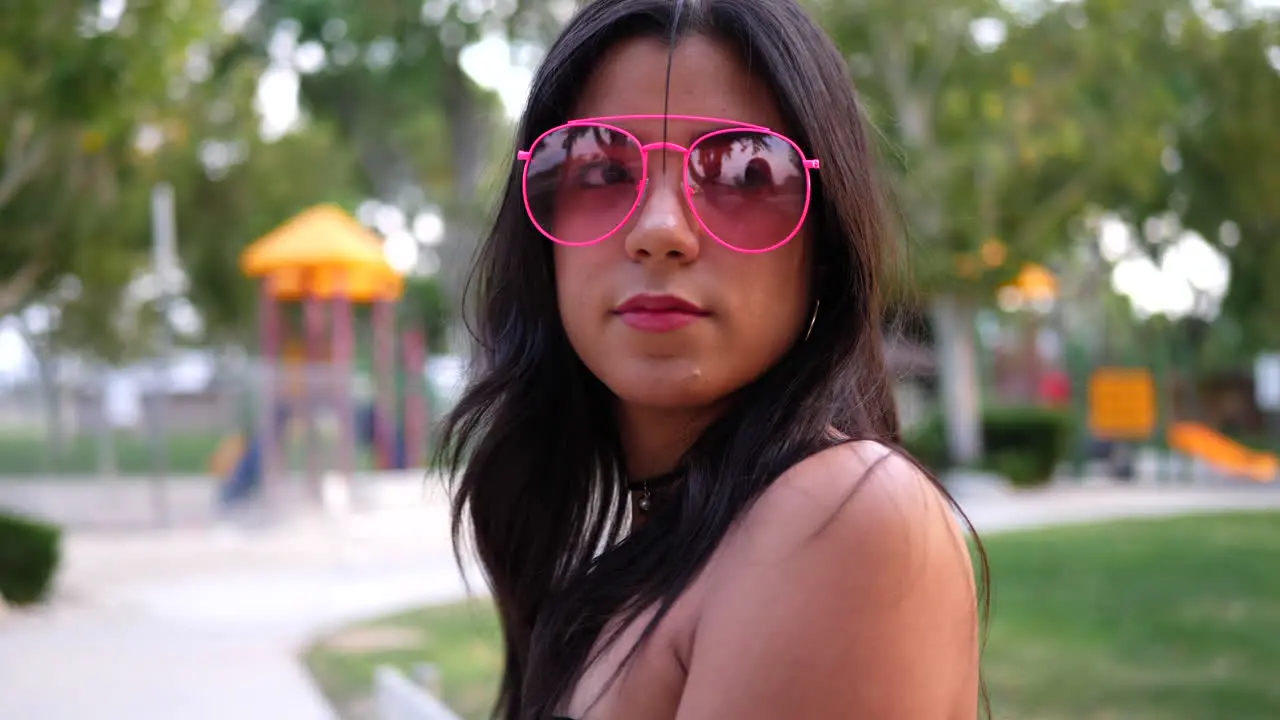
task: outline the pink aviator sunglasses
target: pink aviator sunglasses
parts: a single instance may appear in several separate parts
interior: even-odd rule
[[[543,133],[517,157],[523,161],[523,195],[528,216],[536,228],[551,241],[568,246],[586,246],[601,242],[621,229],[640,207],[649,178],[649,155],[654,150],[683,154],[682,186],[693,215],[705,233],[724,246],[745,253],[763,253],[782,247],[800,231],[808,212],[811,196],[811,172],[820,168],[820,160],[807,158],[794,141],[763,126],[718,118],[675,115],[629,115],[576,119]],[[698,137],[688,148],[669,142],[643,144],[636,136],[614,123],[661,119],[713,123],[722,127]]]

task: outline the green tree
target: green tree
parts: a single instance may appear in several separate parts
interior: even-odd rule
[[[56,361],[66,350],[87,349],[90,356],[120,355],[117,312],[123,300],[122,290],[147,258],[146,190],[138,185],[137,143],[139,127],[165,114],[173,102],[174,78],[183,76],[193,43],[218,23],[217,0],[193,0],[180,4],[143,0],[115,5],[86,0],[13,0],[0,5],[0,189],[0,317],[17,315],[37,358],[52,446],[59,446],[63,428],[56,400]]]
[[[313,117],[330,122],[353,149],[376,197],[411,215],[423,210],[439,210],[446,222],[446,237],[440,248],[442,277],[451,297],[460,296],[464,270],[478,236],[485,169],[494,151],[491,140],[504,126],[498,97],[479,87],[462,69],[461,52],[488,33],[496,32],[512,40],[533,42],[547,37],[572,3],[519,1],[500,5],[404,0],[371,3],[342,0],[264,0],[238,52],[263,57],[269,56],[273,42],[286,37],[312,62],[294,63],[302,73],[300,91],[303,106]]]
[[[424,332],[428,345],[429,352],[434,355],[446,354],[450,351],[448,332],[451,321],[452,312],[446,294],[437,278],[423,277],[414,277],[406,280],[403,300],[401,304],[402,312],[402,326],[419,328]]]
[[[981,454],[979,373],[974,325],[977,309],[989,302],[995,286],[1009,279],[1021,259],[1043,257],[1057,223],[1087,198],[1087,184],[1079,179],[1081,129],[1045,120],[1062,96],[1062,83],[1048,74],[1036,77],[1041,65],[1023,58],[1009,36],[1022,30],[1002,4],[986,0],[949,3],[945,8],[915,0],[835,2],[814,2],[825,25],[845,53],[871,120],[882,139],[894,196],[900,204],[913,279],[929,300],[937,349],[941,357],[943,401],[951,456],[962,463],[974,463]]]
[[[1229,259],[1233,279],[1222,310],[1237,337],[1238,365],[1246,364],[1254,352],[1280,347],[1280,283],[1275,282],[1280,269],[1280,169],[1280,151],[1280,15],[1258,16],[1242,13],[1228,30],[1213,32],[1206,29],[1186,40],[1193,65],[1188,77],[1191,111],[1176,128],[1171,146],[1171,163],[1160,201],[1147,208],[1149,214],[1175,212],[1183,226],[1216,243]]]
[[[1050,261],[1072,246],[1071,226],[1090,208],[1120,208],[1151,203],[1160,196],[1168,128],[1188,107],[1181,86],[1188,61],[1168,29],[1178,24],[1195,34],[1205,21],[1188,0],[1084,0],[1075,3],[966,0],[941,7],[916,0],[868,0],[814,2],[826,24],[849,57],[856,81],[889,151],[891,176],[910,240],[912,274],[930,301],[944,371],[943,394],[952,453],[961,462],[973,462],[980,455],[978,378],[972,329],[974,313],[1024,261]]]
[[[145,225],[119,210],[135,200],[128,186],[135,176],[135,141],[139,124],[163,114],[170,103],[171,80],[183,72],[190,47],[217,20],[215,0],[195,0],[179,5],[155,1],[126,3],[112,16],[103,4],[82,0],[11,0],[0,9],[0,159],[0,316],[11,314],[53,290],[66,278],[76,278],[84,295],[99,296],[123,285],[145,252]]]
[[[241,275],[239,257],[244,248],[306,208],[319,203],[336,203],[352,211],[368,191],[351,151],[327,122],[313,118],[279,138],[263,138],[260,118],[253,105],[257,84],[266,65],[249,57],[193,88],[187,105],[171,120],[163,146],[151,159],[147,169],[152,179],[169,181],[175,188],[179,251],[188,279],[187,295],[203,321],[204,329],[200,342],[243,344],[253,339],[257,284]]]
[[[1232,279],[1219,322],[1206,326],[1196,322],[1179,323],[1174,328],[1192,334],[1182,339],[1198,364],[1246,366],[1254,352],[1280,345],[1280,331],[1273,319],[1280,310],[1280,289],[1273,280],[1280,267],[1280,206],[1273,200],[1280,192],[1280,169],[1272,159],[1280,152],[1280,51],[1280,14],[1259,12],[1253,3],[1227,0],[1207,6],[1182,2],[1108,3],[1094,0],[1073,11],[1060,10],[1061,21],[1080,21],[1069,13],[1089,12],[1089,22],[1107,30],[1091,32],[1096,47],[1089,48],[1081,82],[1089,97],[1110,97],[1112,106],[1142,116],[1142,122],[1133,125],[1143,133],[1108,144],[1107,178],[1095,192],[1095,201],[1120,215],[1129,225],[1142,250],[1158,263],[1173,245],[1168,241],[1185,231],[1196,232],[1219,247],[1230,260]],[[1146,104],[1130,105],[1127,93],[1139,82],[1146,86]],[[1115,81],[1117,76],[1133,78],[1126,84]]]

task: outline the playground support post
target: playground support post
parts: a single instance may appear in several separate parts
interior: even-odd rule
[[[395,376],[395,316],[393,303],[386,299],[375,301],[373,307],[373,366],[375,370],[374,386],[375,398],[374,427],[376,452],[388,466],[395,454],[396,436],[396,425],[393,399]]]
[[[428,420],[427,414],[426,361],[427,350],[425,334],[420,330],[415,329],[405,332],[403,346],[405,375],[406,379],[405,422],[406,464],[416,467],[416,463],[425,463],[426,439]]]
[[[317,420],[323,410],[324,404],[315,379],[317,369],[323,366],[325,305],[314,297],[307,297],[304,306],[304,326],[306,349],[306,357],[303,386],[306,402],[305,432],[307,481],[311,484],[313,494],[318,500],[321,496],[322,477],[321,460],[321,444],[318,431]]]
[[[260,338],[260,390],[258,435],[261,440],[260,451],[260,491],[267,502],[272,503],[275,499],[275,476],[278,466],[278,453],[279,439],[277,431],[277,386],[276,379],[277,341],[279,333],[279,319],[278,310],[273,294],[272,280],[267,276],[260,285],[259,306]]]
[[[353,306],[343,287],[338,287],[332,301],[333,355],[335,406],[338,414],[340,431],[338,472],[345,475],[346,482],[351,483],[355,472],[355,423],[352,390],[352,363],[354,347],[353,326]]]

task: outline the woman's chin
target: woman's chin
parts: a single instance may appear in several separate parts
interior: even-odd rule
[[[694,410],[714,405],[728,394],[713,386],[700,375],[680,374],[647,373],[642,377],[615,378],[604,382],[621,402],[629,406],[657,410]]]

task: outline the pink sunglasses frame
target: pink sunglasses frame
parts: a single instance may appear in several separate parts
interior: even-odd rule
[[[613,236],[627,224],[642,204],[649,179],[648,172],[650,151],[665,150],[681,153],[683,157],[681,182],[690,210],[703,232],[720,244],[734,251],[750,254],[764,253],[782,247],[800,232],[807,218],[812,194],[812,171],[820,169],[820,160],[807,157],[793,140],[765,126],[721,118],[684,115],[620,115],[577,119],[555,127],[538,136],[527,150],[517,152],[517,158],[525,163],[522,169],[522,191],[527,217],[540,233],[555,243],[569,247],[585,247],[597,244]],[[689,166],[692,148],[709,137],[750,130],[780,138],[793,148],[805,169],[805,199],[803,209],[795,228],[782,240],[764,249],[745,249],[730,244],[713,232],[701,217],[693,200],[693,190],[689,180]],[[528,169],[535,148],[548,136],[566,128],[584,126],[604,128],[628,137],[641,151],[642,171],[640,190],[633,205],[624,218],[609,232],[594,240],[580,243],[570,243],[556,237],[540,225],[533,212],[528,192]],[[687,148],[670,142],[644,144],[633,134],[610,123],[627,120],[663,120],[661,119],[728,124],[733,126],[713,131],[698,138]]]

